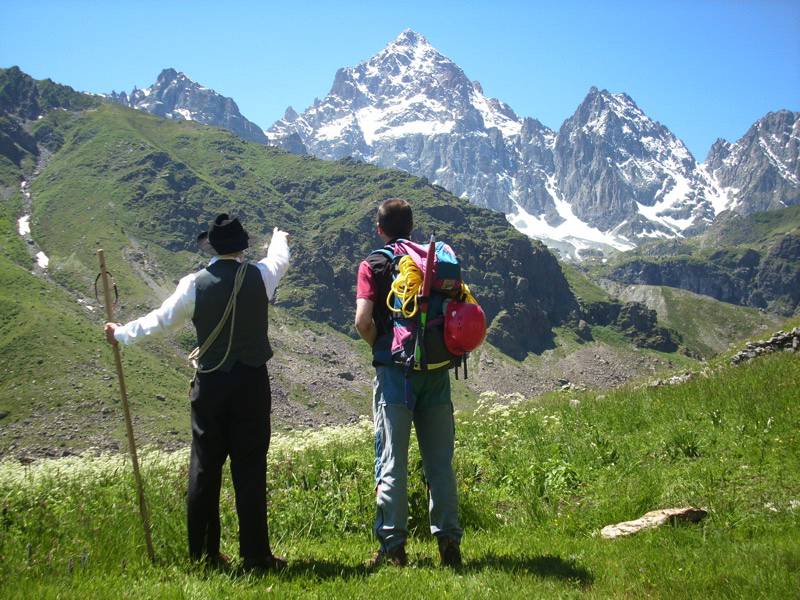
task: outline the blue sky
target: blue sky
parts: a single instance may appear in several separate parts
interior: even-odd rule
[[[484,92],[508,103],[519,115],[535,117],[555,130],[573,112],[592,85],[629,94],[647,114],[668,126],[701,161],[716,137],[737,140],[758,117],[782,107],[800,111],[800,2],[771,0],[620,1],[502,2],[285,2],[102,2],[3,0],[0,10],[0,66],[18,65],[36,78],[50,78],[82,90],[100,92],[149,86],[163,67],[173,66],[197,81],[235,99],[244,115],[266,129],[290,104],[299,111],[328,92],[337,68],[354,65],[376,53],[407,26],[417,31],[483,85]]]

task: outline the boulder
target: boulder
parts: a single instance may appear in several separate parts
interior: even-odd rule
[[[697,523],[708,515],[707,510],[691,507],[671,508],[650,511],[638,519],[604,527],[600,532],[601,536],[607,539],[613,539],[637,533],[642,530],[661,526],[668,523]]]

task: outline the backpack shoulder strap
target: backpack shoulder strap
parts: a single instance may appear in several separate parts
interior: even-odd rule
[[[397,243],[409,242],[403,238],[398,238],[393,240],[392,240],[382,248],[374,250],[368,255],[367,259],[368,259],[374,256],[384,256],[389,259],[390,263],[392,263],[400,257],[397,253]],[[404,252],[400,253],[404,255]]]
[[[368,256],[368,258],[377,255],[382,255],[386,257],[391,261],[395,258],[394,252],[387,247],[379,249],[377,249],[371,252]]]
[[[373,251],[369,254],[372,255],[378,253],[383,254],[392,259],[393,259],[397,256],[396,252],[398,243],[408,243],[409,240],[402,238],[396,238],[391,240],[382,248]]]

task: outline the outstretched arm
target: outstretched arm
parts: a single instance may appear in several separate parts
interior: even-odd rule
[[[273,233],[271,241],[268,248],[266,257],[259,261],[256,265],[259,269],[266,289],[268,298],[272,300],[278,284],[288,269],[290,258],[290,253],[288,245],[288,233],[275,227]]]
[[[105,332],[107,341],[112,344],[119,342],[125,345],[129,345],[147,337],[160,335],[168,331],[175,330],[192,317],[196,298],[195,285],[195,275],[191,274],[181,279],[175,291],[171,296],[164,301],[160,307],[141,317],[124,325],[109,323],[105,323]]]

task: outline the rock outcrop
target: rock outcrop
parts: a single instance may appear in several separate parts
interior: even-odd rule
[[[796,327],[791,332],[779,331],[766,340],[754,341],[748,342],[743,350],[736,353],[731,359],[731,363],[735,365],[743,363],[762,355],[778,351],[796,352],[800,352],[800,327]]]
[[[673,352],[678,349],[680,337],[676,332],[658,325],[656,311],[648,308],[640,302],[597,301],[581,305],[581,311],[586,321],[591,325],[610,326],[620,331],[638,347],[652,349],[664,352]],[[577,329],[580,331],[580,322]]]
[[[662,285],[684,289],[730,303],[760,308],[788,316],[793,314],[800,306],[800,235],[792,233],[778,237],[766,251],[751,249],[721,249],[702,259],[691,255],[668,256],[651,258],[637,257],[626,261],[612,270],[609,276],[612,280],[628,284]]]
[[[610,539],[631,535],[646,529],[657,527],[670,523],[697,523],[708,515],[707,510],[690,507],[684,508],[673,508],[650,511],[638,519],[604,527],[600,533],[603,538]]]

